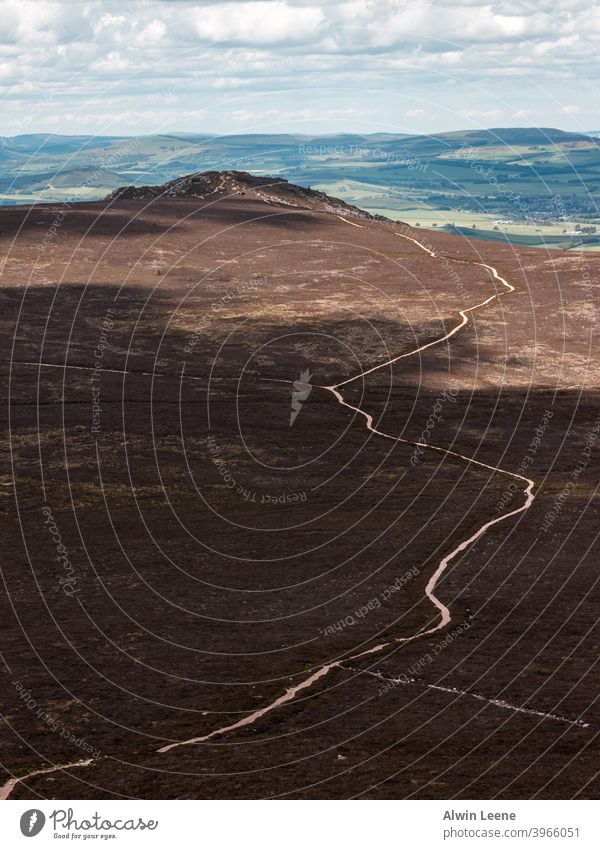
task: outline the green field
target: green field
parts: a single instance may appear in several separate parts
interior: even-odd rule
[[[533,244],[549,239],[557,243],[571,241],[568,231],[581,227],[600,226],[600,215],[596,202],[600,185],[600,140],[586,135],[531,128],[444,133],[437,136],[411,136],[387,134],[310,137],[290,134],[222,136],[179,134],[133,138],[112,137],[22,136],[4,140],[0,150],[0,204],[102,199],[117,186],[130,184],[157,185],[189,173],[211,170],[241,170],[283,177],[295,183],[324,191],[372,212],[429,228],[454,226],[475,231],[480,238],[513,238]]]
[[[335,185],[337,196],[362,207],[373,214],[381,214],[393,220],[399,220],[416,227],[434,230],[439,230],[455,228],[473,237],[489,240],[507,240],[516,245],[540,246],[549,245],[566,249],[566,243],[583,240],[591,242],[580,248],[587,250],[600,250],[600,235],[596,244],[594,237],[577,235],[573,232],[576,226],[596,226],[600,234],[600,218],[591,221],[545,222],[541,225],[527,222],[515,222],[511,224],[497,224],[498,217],[490,214],[466,212],[462,210],[441,211],[437,209],[423,206],[399,206],[392,208],[372,203],[373,192],[357,193],[353,184],[346,191],[342,183]],[[318,189],[330,193],[330,184],[314,186]]]

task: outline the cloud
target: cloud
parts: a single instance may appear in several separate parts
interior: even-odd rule
[[[90,65],[90,70],[101,73],[122,74],[130,72],[132,65],[128,59],[122,58],[119,52],[110,52],[105,58],[97,60]]]
[[[171,121],[174,129],[201,130],[226,129],[237,114],[249,113],[249,125],[262,115],[266,121],[304,120],[307,127],[364,131],[417,129],[420,121],[444,129],[471,121],[483,123],[508,118],[550,126],[560,116],[574,127],[577,121],[596,123],[600,86],[600,19],[575,0],[505,0],[499,4],[472,0],[303,0],[107,0],[3,0],[0,27],[0,98],[23,105],[19,121],[34,131],[69,113],[73,131],[92,131],[94,113],[100,123],[112,108],[123,133],[143,116],[149,115],[147,131]],[[211,126],[183,126],[182,121],[199,120],[198,114]],[[9,106],[6,120],[14,120]]]
[[[141,46],[155,45],[160,43],[165,37],[167,32],[167,28],[164,22],[158,19],[154,19],[148,23],[136,37],[135,42]]]
[[[272,0],[265,2],[257,2],[218,4],[202,7],[197,14],[196,31],[201,38],[218,43],[232,43],[249,45],[286,44],[303,41],[308,37],[312,37],[319,29],[325,18],[323,10],[316,6],[294,6],[280,0]]]
[[[279,109],[262,110],[258,109],[242,109],[231,113],[231,120],[237,124],[250,125],[254,128],[259,127],[271,128],[287,124],[295,125],[299,122],[315,120],[321,120],[325,114],[318,109],[307,108],[298,110],[294,109],[283,110]],[[327,114],[335,119],[360,118],[365,114],[364,110],[351,107],[328,110]]]
[[[502,116],[502,111],[498,109],[494,109],[492,110],[461,110],[461,115],[469,119],[476,119],[479,121],[486,121],[498,119]]]
[[[113,15],[109,13],[104,13],[93,27],[93,31],[96,35],[106,28],[113,28],[126,25],[127,21],[126,17],[122,15]]]

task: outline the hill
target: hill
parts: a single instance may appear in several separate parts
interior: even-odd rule
[[[197,198],[203,200],[212,195],[240,195],[270,204],[274,203],[306,209],[338,213],[343,213],[367,220],[375,219],[369,213],[319,191],[293,184],[282,178],[274,177],[261,177],[240,171],[210,171],[187,175],[158,186],[124,186],[116,189],[108,195],[107,200],[123,199],[132,200],[144,200],[162,198]]]
[[[552,128],[533,128],[494,128],[490,129],[449,132],[432,135],[413,136],[393,143],[399,148],[408,149],[412,151],[431,154],[444,152],[465,146],[478,147],[493,146],[516,147],[526,145],[536,145],[547,146],[567,143],[582,142],[597,145],[597,141],[586,134],[568,132]]]
[[[530,244],[552,242],[568,245],[560,236],[579,227],[600,226],[596,197],[600,184],[600,143],[594,136],[548,128],[496,128],[425,135],[386,134],[332,134],[321,136],[294,134],[256,134],[213,136],[205,134],[174,133],[136,138],[36,135],[5,139],[5,148],[0,149],[0,204],[43,202],[79,197],[100,199],[117,186],[160,187],[189,175],[225,171],[272,179],[272,175],[337,198],[368,213],[430,226],[478,227],[492,239],[513,236],[528,239]],[[97,175],[86,180],[91,168]]]
[[[121,189],[105,201],[0,208],[0,368],[6,397],[2,417],[4,521],[0,639],[10,681],[2,690],[0,798],[372,798],[598,798],[600,710],[592,669],[597,655],[597,551],[590,544],[600,531],[598,468],[600,353],[596,339],[600,257],[518,248],[339,212],[344,203],[284,181],[227,170],[197,174],[151,189]]]

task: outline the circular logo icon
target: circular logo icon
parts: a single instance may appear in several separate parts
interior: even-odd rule
[[[38,809],[31,809],[24,812],[20,819],[20,828],[23,835],[28,837],[32,837],[38,835],[44,827],[46,818],[43,812]]]

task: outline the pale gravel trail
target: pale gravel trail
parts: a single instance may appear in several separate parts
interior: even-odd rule
[[[48,774],[63,770],[88,766],[94,761],[91,758],[66,764],[57,765],[52,767],[38,769],[20,777],[14,777],[10,779],[0,787],[0,800],[7,800],[16,785],[30,778],[40,775]]]
[[[471,458],[454,451],[429,444],[411,441],[382,432],[373,427],[373,416],[346,402],[338,389],[356,380],[449,339],[468,323],[468,314],[485,306],[503,294],[514,291],[514,287],[501,276],[495,267],[484,263],[474,263],[489,270],[495,279],[504,285],[508,291],[494,294],[473,307],[458,311],[462,321],[444,336],[395,357],[332,386],[318,387],[332,393],[339,404],[364,417],[367,429],[374,434],[386,439],[435,451],[491,471],[506,474],[525,483],[525,502],[521,507],[485,523],[474,533],[444,557],[426,585],[425,594],[441,614],[438,623],[434,626],[420,630],[411,635],[381,643],[346,658],[324,665],[298,684],[289,688],[277,699],[234,723],[220,727],[204,735],[168,744],[158,749],[159,754],[178,747],[204,742],[212,738],[252,725],[268,713],[293,700],[298,693],[308,688],[335,668],[344,668],[343,664],[380,652],[393,645],[411,642],[419,638],[433,634],[447,626],[451,620],[450,610],[434,593],[435,587],[451,561],[483,535],[489,528],[525,511],[529,508],[535,497],[533,493],[534,481],[516,473]],[[17,784],[35,776],[72,768],[88,766],[92,763],[92,758],[68,764],[37,770],[20,777],[10,779],[0,787],[0,800],[6,800]],[[395,234],[412,242],[433,257],[437,254],[417,240],[404,234]],[[496,700],[488,700],[493,704],[507,708],[518,709]],[[449,688],[435,687],[431,688],[457,693],[462,692]],[[342,220],[357,227],[364,227],[338,216]],[[522,711],[538,715],[546,715],[532,710]],[[569,722],[562,717],[547,716]],[[474,694],[463,693],[478,698],[484,698]]]
[[[527,499],[521,507],[485,523],[473,534],[442,559],[427,584],[424,593],[441,614],[438,623],[430,628],[423,629],[412,635],[381,643],[346,658],[326,664],[298,684],[289,688],[277,699],[234,723],[220,727],[204,735],[168,744],[158,749],[159,754],[178,747],[203,742],[215,737],[252,725],[268,713],[293,700],[298,693],[308,688],[335,668],[344,668],[343,664],[377,653],[393,645],[406,643],[433,634],[447,626],[451,620],[449,608],[433,594],[435,587],[451,561],[483,535],[489,528],[528,509],[533,500],[534,481],[510,471],[484,463],[451,450],[424,443],[415,442],[388,434],[373,428],[373,417],[364,411],[347,403],[337,389],[403,359],[449,339],[468,323],[468,314],[485,306],[505,293],[496,293],[475,306],[459,311],[462,321],[442,337],[364,371],[337,384],[320,388],[332,393],[340,404],[365,418],[367,429],[376,435],[394,441],[421,447],[458,458],[468,463],[521,480],[526,486],[524,490]],[[89,759],[34,771],[18,778],[11,778],[0,787],[0,800],[6,800],[17,784],[31,777],[71,768],[88,766],[93,760]],[[495,279],[502,283],[508,292],[514,291],[514,287],[501,277],[495,267],[482,263],[475,263],[489,270]],[[433,257],[437,254],[417,240],[404,234],[395,234],[410,241]],[[365,227],[338,216],[343,221],[357,227]]]
[[[391,646],[411,642],[419,638],[433,634],[447,626],[451,620],[450,610],[434,593],[435,588],[450,562],[482,536],[489,528],[525,511],[530,507],[535,497],[533,493],[535,482],[524,476],[471,458],[458,452],[425,443],[411,441],[385,433],[374,428],[372,415],[346,402],[338,389],[343,386],[403,359],[445,341],[453,336],[468,323],[468,314],[480,309],[505,294],[512,292],[516,289],[500,275],[495,267],[484,263],[474,263],[490,271],[493,277],[505,287],[507,291],[494,294],[474,306],[459,311],[461,322],[442,337],[375,366],[334,385],[318,387],[332,393],[339,404],[364,417],[367,429],[374,434],[389,440],[432,450],[494,472],[509,475],[525,484],[524,490],[525,500],[521,507],[486,522],[442,559],[426,585],[425,594],[440,614],[438,623],[432,627],[422,629],[407,637],[401,637],[381,643],[346,658],[323,665],[300,683],[289,688],[274,701],[232,724],[217,728],[207,734],[163,746],[156,751],[163,753],[178,747],[204,742],[212,738],[252,725],[268,713],[293,700],[299,691],[304,690],[336,668],[344,668],[342,664],[378,653]],[[433,257],[438,256],[435,252],[414,238],[400,233],[395,234],[412,242]],[[338,216],[342,220],[357,227],[365,227]]]

